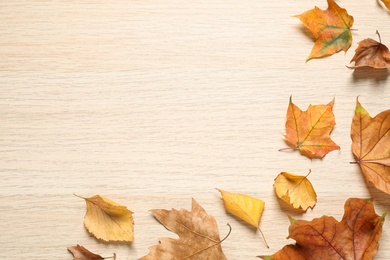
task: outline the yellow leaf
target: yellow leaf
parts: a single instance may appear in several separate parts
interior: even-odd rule
[[[87,208],[86,214],[84,220],[84,225],[89,232],[97,238],[106,241],[122,241],[131,242],[134,237],[132,212],[125,207],[109,199],[99,195],[88,198],[81,198],[85,199]]]
[[[282,172],[275,178],[274,187],[275,191],[278,197],[295,208],[297,209],[301,209],[305,211],[309,208],[313,208],[316,204],[317,198],[316,192],[307,177],[310,173],[306,176],[302,176],[291,174],[286,172]]]
[[[221,193],[224,206],[227,212],[228,212],[252,226],[258,229],[263,237],[264,240],[268,248],[268,245],[262,232],[259,228],[259,224],[264,207],[264,203],[262,200],[245,195],[241,194],[232,193],[218,189],[217,190]]]

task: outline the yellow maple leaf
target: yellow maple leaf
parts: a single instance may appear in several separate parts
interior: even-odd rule
[[[305,176],[301,176],[285,172],[281,172],[275,179],[274,186],[275,192],[278,197],[287,203],[291,205],[296,209],[301,209],[305,211],[309,208],[313,208],[316,204],[317,198],[316,192],[307,177],[310,173]]]
[[[87,208],[86,214],[84,220],[84,225],[89,232],[97,238],[106,241],[119,241],[132,242],[134,237],[132,212],[125,207],[105,197],[98,195],[88,198],[81,197],[77,195],[75,196],[85,199]]]
[[[228,212],[252,226],[258,229],[263,237],[263,238],[268,248],[269,247],[262,232],[259,227],[259,223],[264,209],[264,203],[262,200],[246,195],[234,193],[227,192],[220,189],[216,189],[221,193],[224,206],[227,212]]]

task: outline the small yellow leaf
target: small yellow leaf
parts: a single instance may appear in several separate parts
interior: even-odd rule
[[[315,205],[317,200],[317,196],[315,191],[312,185],[306,176],[302,176],[291,174],[286,172],[282,172],[275,178],[274,187],[275,191],[278,197],[295,208],[297,209],[301,209],[305,211],[309,208],[313,208]]]
[[[262,200],[251,197],[246,195],[240,194],[231,193],[220,189],[216,189],[221,193],[223,202],[225,207],[226,211],[256,228],[258,229],[261,216],[264,209],[264,203]]]
[[[132,212],[125,207],[109,199],[99,195],[88,198],[81,198],[85,199],[87,208],[86,214],[84,220],[84,225],[89,232],[97,238],[106,241],[121,241],[132,242],[134,237]]]

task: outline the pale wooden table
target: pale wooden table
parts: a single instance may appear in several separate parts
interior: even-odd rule
[[[148,253],[148,247],[157,244],[159,237],[176,235],[165,230],[147,211],[154,208],[191,208],[191,198],[195,198],[217,220],[222,238],[228,232],[227,221],[234,227],[232,233],[222,246],[228,259],[255,259],[256,255],[272,253],[294,240],[286,240],[289,214],[297,218],[310,219],[326,214],[341,219],[345,200],[350,197],[375,197],[376,211],[380,214],[390,206],[390,197],[367,187],[357,165],[352,165],[350,127],[357,95],[365,108],[373,115],[390,108],[389,71],[357,73],[346,68],[359,41],[369,37],[376,39],[375,31],[380,30],[383,43],[390,45],[390,15],[374,1],[338,1],[355,19],[352,48],[345,54],[341,53],[324,59],[305,62],[313,43],[310,34],[294,16],[314,7],[327,8],[326,1],[235,1],[231,0],[165,1],[106,1],[100,0],[44,1],[0,0],[0,259],[72,259],[66,248],[78,243],[106,257],[116,252],[118,260],[138,258]],[[304,110],[310,104],[328,103],[335,96],[336,126],[331,136],[341,147],[340,151],[331,152],[322,160],[310,160],[296,152],[278,152],[286,145],[283,140],[285,116],[290,94],[295,103]],[[135,211],[135,241],[129,245],[102,243],[89,236],[83,226],[85,203],[71,194],[86,196],[101,194]],[[272,187],[274,178],[282,171],[305,175],[311,169],[310,178],[318,194],[318,202],[314,209],[302,215],[279,205]],[[259,234],[224,212],[219,193],[213,188],[248,194],[263,199],[266,205],[260,226],[269,241],[270,249],[266,249]],[[388,259],[390,252],[390,223],[386,220],[377,259]]]

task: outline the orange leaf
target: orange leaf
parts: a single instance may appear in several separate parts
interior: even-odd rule
[[[286,172],[282,172],[276,177],[274,185],[275,191],[278,197],[296,209],[301,209],[305,211],[310,207],[313,208],[315,205],[317,200],[317,196],[315,191],[312,185],[306,176],[302,176],[291,174]]]
[[[87,211],[84,220],[84,225],[89,232],[97,238],[106,241],[122,241],[131,242],[133,239],[133,223],[132,212],[125,207],[109,199],[99,195],[96,195],[90,198],[82,198],[86,200]]]
[[[314,58],[319,58],[337,53],[342,50],[347,51],[351,45],[352,39],[351,27],[352,27],[354,21],[353,17],[349,15],[345,9],[341,8],[332,0],[328,0],[328,9],[322,10],[317,7],[311,10],[307,11],[300,15],[294,16],[300,19],[305,26],[312,32],[316,40],[310,55],[308,56],[307,60]]]
[[[373,118],[369,114],[361,105],[357,99],[356,104],[355,115],[353,119],[351,129],[352,147],[352,151],[356,160],[360,167],[364,176],[367,181],[373,183],[376,188],[386,193],[390,194],[390,110],[387,110],[380,113]]]
[[[286,135],[284,135],[285,139],[289,145],[296,149],[298,149],[301,153],[309,158],[323,158],[328,152],[341,148],[331,140],[329,135],[335,124],[335,119],[332,110],[334,102],[334,98],[328,105],[310,105],[306,111],[300,110],[296,105],[292,103],[292,97],[290,97],[289,106],[287,111],[286,130]]]
[[[212,216],[208,215],[204,209],[194,200],[192,200],[192,211],[189,212],[183,209],[179,210],[174,209],[170,210],[160,209],[154,209],[150,211],[157,219],[163,225],[169,230],[179,234],[179,239],[167,238],[160,238],[160,244],[156,246],[151,247],[149,254],[139,259],[141,260],[170,259],[216,259],[221,260],[226,259],[221,247],[221,242],[220,238],[216,221]]]
[[[296,244],[286,246],[271,256],[261,256],[261,258],[269,260],[283,260],[287,259],[302,260],[315,260],[322,259],[326,260],[355,259],[361,259],[366,260],[373,259],[378,250],[378,244],[382,231],[382,227],[386,213],[380,216],[375,213],[372,201],[354,198],[346,200],[344,208],[345,212],[343,218],[340,222],[332,217],[324,216],[320,218],[316,218],[311,221],[298,220],[290,219],[291,223],[289,230],[289,238],[296,240]]]
[[[387,8],[388,9],[390,10],[390,0],[381,0]]]
[[[110,258],[115,260],[116,259],[116,255],[114,252],[113,257],[111,257],[103,258],[102,256],[95,254],[91,252],[84,247],[79,245],[75,246],[71,246],[67,248],[73,255],[74,256],[74,260],[101,260]]]
[[[368,38],[358,43],[359,44],[351,61],[351,62],[355,62],[355,66],[347,66],[353,69],[363,67],[370,67],[379,69],[390,68],[390,54],[389,50],[385,45],[370,38]],[[379,35],[378,30],[377,33]]]

